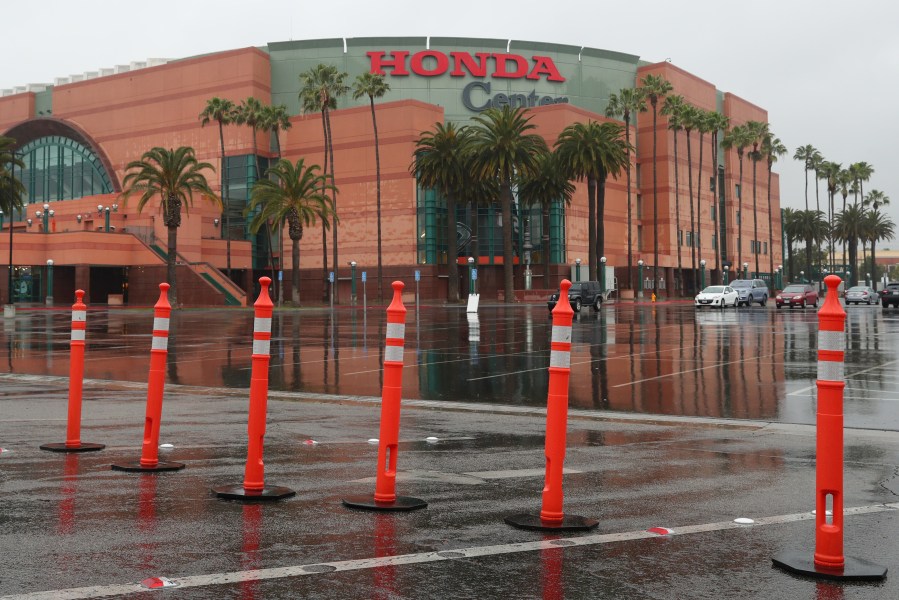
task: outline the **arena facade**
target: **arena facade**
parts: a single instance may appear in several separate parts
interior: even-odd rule
[[[668,62],[649,63],[629,54],[583,47],[512,40],[457,38],[371,38],[284,41],[186,58],[130,63],[3,91],[0,97],[0,133],[14,138],[27,167],[19,174],[28,189],[27,210],[4,216],[0,255],[7,256],[12,226],[14,302],[43,302],[48,293],[48,260],[53,260],[54,302],[70,304],[75,288],[86,289],[90,303],[152,304],[165,274],[165,230],[156,205],[141,212],[120,197],[126,165],[153,147],[190,146],[217,170],[207,178],[218,193],[223,167],[228,192],[230,229],[225,231],[222,210],[197,198],[178,232],[180,303],[212,305],[252,303],[257,279],[272,267],[266,236],[250,234],[244,212],[255,177],[255,160],[266,166],[279,155],[322,165],[325,159],[321,113],[302,114],[299,98],[300,74],[324,62],[348,73],[347,84],[364,72],[382,73],[391,90],[375,102],[380,150],[384,278],[412,281],[417,270],[424,299],[445,299],[448,246],[445,234],[446,205],[433,191],[421,189],[409,170],[417,139],[437,122],[468,122],[486,107],[527,106],[537,131],[551,146],[567,124],[590,120],[603,121],[610,94],[636,86],[648,75],[662,75],[689,104],[726,115],[733,127],[751,120],[767,122],[767,111]],[[718,186],[712,181],[713,157],[706,135],[698,202],[701,236],[689,231],[686,135],[679,133],[679,186],[675,186],[674,135],[660,114],[657,125],[658,265],[653,265],[653,124],[651,111],[632,117],[631,139],[635,146],[632,174],[634,262],[642,259],[644,279],[657,272],[659,293],[673,296],[678,243],[689,268],[690,244],[699,238],[709,280],[720,276],[721,265],[737,265],[738,255],[752,264],[757,251],[765,273],[772,253],[775,265],[782,263],[778,177],[772,175],[770,215],[766,163],[759,163],[756,187],[759,241],[753,240],[751,162],[745,159],[742,183],[736,151],[718,148]],[[349,301],[353,261],[357,272],[367,271],[370,298],[376,270],[375,148],[369,99],[342,96],[331,116],[338,218],[337,298]],[[576,260],[588,258],[587,189],[580,183],[570,206],[553,208],[547,245],[538,214],[515,207],[515,288],[554,289],[560,277],[572,274]],[[272,133],[235,125],[224,127],[225,165],[221,164],[218,127],[202,126],[198,116],[211,97],[227,98],[237,103],[251,95],[266,104],[285,104],[292,127],[273,139]],[[627,288],[627,193],[623,175],[606,183],[605,253],[620,288]],[[502,291],[501,227],[498,206],[479,207],[479,289],[485,301]],[[321,302],[327,286],[323,264],[321,228],[308,228],[301,243],[301,297],[304,302]],[[291,269],[289,243],[274,238],[274,269]],[[549,282],[536,267],[527,286],[523,276],[528,263],[540,264],[545,250],[553,264]],[[456,215],[462,239],[473,209],[462,205]],[[699,137],[692,133],[694,178],[699,174]],[[6,265],[0,278],[1,297],[8,298]],[[466,250],[463,242],[454,257],[464,265]],[[717,266],[712,245],[720,242],[722,252]],[[225,275],[230,235],[231,278]],[[286,274],[284,298],[291,297]],[[679,233],[675,211],[681,205]]]

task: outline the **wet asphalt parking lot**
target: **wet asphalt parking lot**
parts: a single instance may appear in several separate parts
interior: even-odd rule
[[[872,584],[821,583],[772,569],[770,557],[783,549],[814,550],[814,523],[817,318],[814,309],[777,310],[772,306],[711,311],[673,302],[652,304],[609,303],[597,314],[585,308],[573,323],[565,512],[595,518],[601,524],[592,532],[549,535],[510,528],[502,517],[540,509],[551,320],[544,305],[482,306],[476,319],[459,308],[410,305],[407,317],[398,493],[427,499],[429,508],[406,514],[373,514],[347,510],[340,499],[373,491],[378,430],[385,307],[275,310],[265,455],[266,483],[291,487],[298,495],[275,504],[243,504],[215,499],[210,488],[243,480],[253,321],[252,310],[183,310],[173,313],[160,442],[173,444],[161,454],[186,463],[184,471],[154,475],[111,472],[110,463],[140,457],[152,320],[151,309],[88,309],[82,440],[107,444],[102,452],[64,456],[41,451],[40,444],[65,440],[70,311],[23,309],[0,332],[0,555],[0,596],[40,598],[144,597],[191,598],[882,598],[899,596],[895,578]],[[899,569],[896,515],[899,487],[898,311],[848,307],[845,413],[845,553]],[[141,580],[166,576],[179,587],[142,592]],[[646,530],[655,526],[674,530],[664,537]],[[753,525],[734,524],[736,517],[753,518]]]

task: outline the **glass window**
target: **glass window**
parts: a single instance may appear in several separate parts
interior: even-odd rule
[[[66,199],[75,199],[87,196],[114,192],[111,181],[100,160],[90,149],[75,141],[61,136],[49,136],[28,142],[20,151],[26,166],[22,179],[25,186],[29,203],[41,203]]]

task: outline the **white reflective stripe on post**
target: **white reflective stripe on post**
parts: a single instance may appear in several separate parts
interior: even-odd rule
[[[72,311],[72,322],[86,322],[86,311]]]
[[[385,361],[399,362],[403,362],[403,356],[404,346],[396,346],[388,345],[385,349]]]
[[[168,318],[154,317],[153,328],[154,331],[168,331],[170,319]]]
[[[73,329],[71,332],[71,341],[84,341],[86,332],[82,329]]]
[[[253,340],[253,355],[270,355],[270,340]]]
[[[572,335],[572,326],[553,326],[551,341],[553,343],[570,343]]]
[[[387,323],[386,337],[389,338],[400,339],[404,339],[405,333],[405,324],[401,323]]]
[[[841,331],[831,331],[821,330],[819,331],[818,346],[818,350],[836,351],[845,352],[845,333]]]
[[[264,318],[256,317],[254,320],[254,332],[263,333],[271,333],[271,328],[272,318]]]
[[[151,348],[153,350],[167,350],[168,342],[168,336],[153,336]]]
[[[818,361],[817,366],[817,380],[827,381],[844,382],[844,363],[841,361]]]
[[[566,351],[562,351],[552,350],[550,357],[550,367],[563,368],[570,368],[570,352]]]

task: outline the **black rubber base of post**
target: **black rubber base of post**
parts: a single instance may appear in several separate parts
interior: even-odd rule
[[[218,487],[211,490],[217,497],[228,500],[235,500],[247,502],[270,502],[285,499],[296,495],[295,491],[287,487],[267,486],[260,490],[247,490],[240,484],[235,485]]]
[[[790,551],[780,553],[772,558],[773,564],[790,572],[819,579],[869,581],[877,581],[885,579],[888,568],[862,559],[845,556],[843,569],[828,569],[819,567],[815,565],[813,554]]]
[[[181,470],[186,467],[184,463],[170,462],[159,462],[154,466],[150,467],[142,466],[138,460],[137,462],[113,464],[111,466],[111,470],[130,472],[160,472]]]
[[[575,515],[564,515],[562,521],[558,522],[547,522],[542,520],[539,515],[529,514],[516,514],[504,518],[504,521],[508,524],[521,529],[547,531],[586,531],[596,528],[598,524],[597,520]]]
[[[343,505],[350,508],[377,511],[410,511],[424,508],[428,506],[427,502],[421,499],[411,497],[399,496],[392,502],[384,502],[376,501],[372,496],[360,497],[349,497],[342,500]]]
[[[73,453],[96,451],[106,448],[104,444],[82,443],[76,446],[68,446],[64,443],[53,443],[49,444],[40,445],[40,449],[54,452]]]

